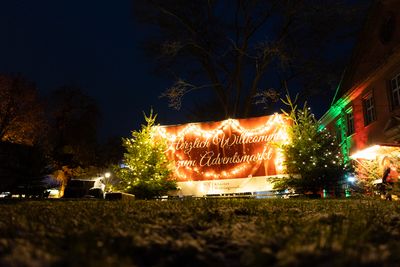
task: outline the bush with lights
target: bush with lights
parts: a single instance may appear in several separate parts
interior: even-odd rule
[[[275,184],[275,189],[285,189],[290,188],[295,189],[296,192],[305,194],[309,193],[316,194],[320,193],[324,190],[337,194],[341,183],[344,181],[344,176],[351,169],[345,163],[341,154],[339,145],[336,141],[336,138],[320,125],[305,102],[303,108],[299,109],[296,104],[297,97],[293,102],[288,95],[286,100],[282,100],[289,108],[288,112],[283,111],[287,117],[291,120],[291,125],[288,130],[288,132],[291,142],[282,146],[282,150],[285,158],[284,163],[289,177],[281,179]]]
[[[368,195],[372,195],[377,189],[373,182],[378,179],[382,179],[382,176],[384,172],[383,166],[380,165],[378,160],[368,160],[360,159],[355,164],[355,171],[357,174],[357,179],[354,184],[358,187],[360,191]]]
[[[167,191],[176,189],[176,182],[172,177],[173,169],[173,165],[168,159],[165,153],[167,146],[166,141],[159,137],[154,136],[156,115],[151,111],[149,116],[144,115],[147,124],[143,125],[140,131],[132,131],[132,138],[123,138],[123,145],[126,150],[123,161],[124,168],[117,168],[116,172],[121,181],[118,186],[123,191],[134,194],[136,198],[143,199],[148,199],[165,195]]]
[[[358,159],[355,163],[355,170],[357,174],[357,178],[354,183],[359,191],[368,195],[377,195],[384,192],[385,187],[381,184],[382,178],[385,171],[385,167],[383,161],[386,158],[392,162],[393,166],[400,166],[400,156],[398,150],[392,150],[388,149],[381,151],[382,155],[376,158],[372,159]],[[397,182],[395,184],[391,186],[391,190],[393,194],[399,195],[400,189]],[[374,183],[378,181],[378,183]],[[396,174],[393,175],[396,176]]]

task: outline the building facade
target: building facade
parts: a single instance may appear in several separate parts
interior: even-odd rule
[[[338,88],[333,104],[320,120],[323,126],[335,134],[341,145],[345,159],[353,161],[359,182],[370,184],[382,182],[382,174],[389,166],[392,181],[398,181],[398,171],[400,167],[400,17],[397,12],[400,8],[400,1],[392,0],[376,0],[371,6],[363,28],[358,37],[358,41],[354,49],[350,63],[344,71],[343,78]]]
[[[322,124],[331,131],[335,133],[342,147],[343,154],[349,158],[356,159],[377,159],[379,152],[388,147],[397,147],[400,143],[400,16],[398,10],[400,10],[400,1],[392,0],[383,0],[374,2],[371,6],[363,28],[359,35],[350,63],[344,71],[344,75],[333,104],[320,120]]]

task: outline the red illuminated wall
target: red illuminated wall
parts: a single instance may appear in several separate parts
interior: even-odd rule
[[[364,28],[361,32],[350,63],[346,69],[343,83],[339,92],[340,99],[336,99],[336,104],[342,100],[346,104],[340,107],[341,111],[340,114],[332,112],[333,108],[329,110],[323,119],[325,124],[333,132],[335,127],[340,119],[346,117],[346,111],[352,108],[354,116],[355,133],[348,137],[344,136],[346,142],[342,142],[349,145],[349,150],[350,154],[375,144],[390,143],[400,143],[400,129],[388,129],[391,120],[396,116],[400,116],[400,108],[391,108],[390,103],[389,82],[396,74],[400,73],[400,20],[397,16],[392,27],[393,32],[387,41],[382,39],[382,32],[389,29],[386,26],[388,19],[396,15],[394,10],[399,10],[400,6],[400,1],[382,1],[377,1],[371,8]],[[376,113],[376,120],[365,126],[363,104],[363,99],[372,92],[374,101],[374,105]]]
[[[286,132],[287,122],[280,114],[249,119],[227,120],[218,122],[204,123],[196,123],[174,126],[165,126],[159,127],[159,134],[168,140],[169,146],[167,153],[171,161],[174,161],[176,169],[175,174],[178,181],[194,181],[220,179],[245,178],[255,176],[267,176],[280,174],[282,171],[282,157],[277,145],[286,142],[288,137]]]

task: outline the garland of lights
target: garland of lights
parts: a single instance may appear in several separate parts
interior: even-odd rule
[[[289,138],[287,132],[288,120],[280,114],[275,113],[262,125],[255,128],[249,129],[242,126],[238,120],[234,119],[223,120],[220,125],[211,130],[204,130],[197,124],[189,124],[182,129],[176,134],[172,134],[167,131],[167,127],[159,126],[156,129],[156,134],[167,140],[169,144],[168,152],[179,160],[185,160],[185,157],[176,151],[175,146],[177,140],[179,140],[189,134],[199,137],[209,139],[224,133],[224,130],[230,129],[246,137],[254,137],[268,133],[274,130],[273,134],[277,137],[272,141],[280,143],[288,143]],[[201,173],[205,178],[210,179],[228,178],[251,170],[253,171],[257,169],[261,163],[261,159],[251,163],[245,162],[237,164],[232,169],[219,172],[212,170]],[[187,174],[199,173],[199,167],[184,166],[180,166],[175,172],[178,179],[185,180],[191,180],[191,175]],[[274,162],[277,170],[282,171],[283,167],[283,156],[280,150],[277,149]],[[265,149],[267,143],[265,143],[263,148]],[[255,138],[251,140],[259,140]]]

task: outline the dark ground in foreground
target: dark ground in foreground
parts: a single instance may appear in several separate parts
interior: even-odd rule
[[[158,202],[154,201],[111,202],[105,201],[0,201],[0,266],[267,266],[400,266],[400,203],[375,200],[233,200],[202,200]]]

